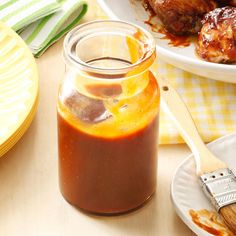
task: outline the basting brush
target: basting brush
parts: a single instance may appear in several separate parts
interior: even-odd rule
[[[222,217],[225,223],[232,232],[236,235],[236,177],[231,169],[228,168],[226,164],[213,155],[205,145],[199,134],[192,118],[186,106],[178,94],[165,79],[158,78],[158,82],[160,87],[163,107],[170,115],[184,139],[194,154],[194,158],[196,163],[196,171],[199,178],[199,181],[205,194],[217,211]]]

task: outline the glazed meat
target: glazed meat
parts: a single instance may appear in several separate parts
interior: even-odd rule
[[[236,0],[218,0],[218,3],[222,6],[231,5],[232,6],[236,6]]]
[[[148,0],[149,3],[162,22],[165,28],[171,33],[177,35],[181,35],[194,34],[200,31],[201,27],[201,21],[204,14],[212,10],[217,6],[215,0]]]
[[[199,32],[198,44],[196,49],[199,56],[205,60],[212,62],[221,63],[229,63],[236,62],[236,7],[227,6],[223,8],[218,8],[206,14],[202,22],[203,26],[200,33]]]

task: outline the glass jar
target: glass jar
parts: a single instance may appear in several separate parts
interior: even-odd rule
[[[156,188],[157,168],[158,123],[160,94],[157,82],[150,69],[156,57],[155,42],[151,34],[137,26],[128,23],[117,21],[96,21],[78,26],[68,34],[64,42],[64,56],[66,67],[66,73],[60,87],[58,101],[58,140],[60,189],[65,199],[70,203],[90,213],[103,214],[120,214],[137,208],[147,201],[154,193]]]

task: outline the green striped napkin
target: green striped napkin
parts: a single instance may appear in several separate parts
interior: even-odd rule
[[[0,7],[0,21],[4,22],[9,26],[16,31],[20,30],[31,23],[39,19],[55,12],[59,10],[60,9],[60,5],[57,0],[1,0]]]
[[[83,17],[87,10],[87,5],[85,1],[81,0],[60,0],[61,9],[55,13],[45,17],[44,18],[33,23],[23,30],[20,35],[25,41],[27,43],[35,57],[39,57],[47,48],[55,42],[72,28],[77,24],[82,17]]]

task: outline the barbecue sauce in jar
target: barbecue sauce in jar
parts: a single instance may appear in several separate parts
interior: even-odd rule
[[[98,214],[113,215],[131,211],[144,204],[154,193],[156,188],[157,166],[157,147],[159,107],[160,96],[157,81],[151,72],[150,67],[155,59],[155,48],[151,35],[130,24],[116,21],[105,21],[91,23],[77,28],[69,34],[65,40],[64,47],[69,45],[71,52],[64,56],[70,68],[67,72],[65,78],[60,87],[58,102],[58,144],[60,189],[65,199],[70,203],[85,211]],[[105,31],[104,38],[94,38],[100,43],[101,52],[96,47],[92,50],[91,34],[80,46],[80,41],[70,41],[74,33],[77,37],[81,30],[85,35],[86,28],[94,27],[101,33],[105,24],[106,28],[116,29],[125,33],[120,36],[110,34],[108,37]],[[114,43],[121,47],[117,52],[107,46]],[[76,65],[70,60],[75,59],[73,52],[78,58],[78,69],[73,69]],[[90,48],[92,53],[89,59],[86,47]],[[79,60],[86,60],[86,64]],[[122,46],[127,47],[125,51]],[[87,53],[83,53],[84,49]]]

